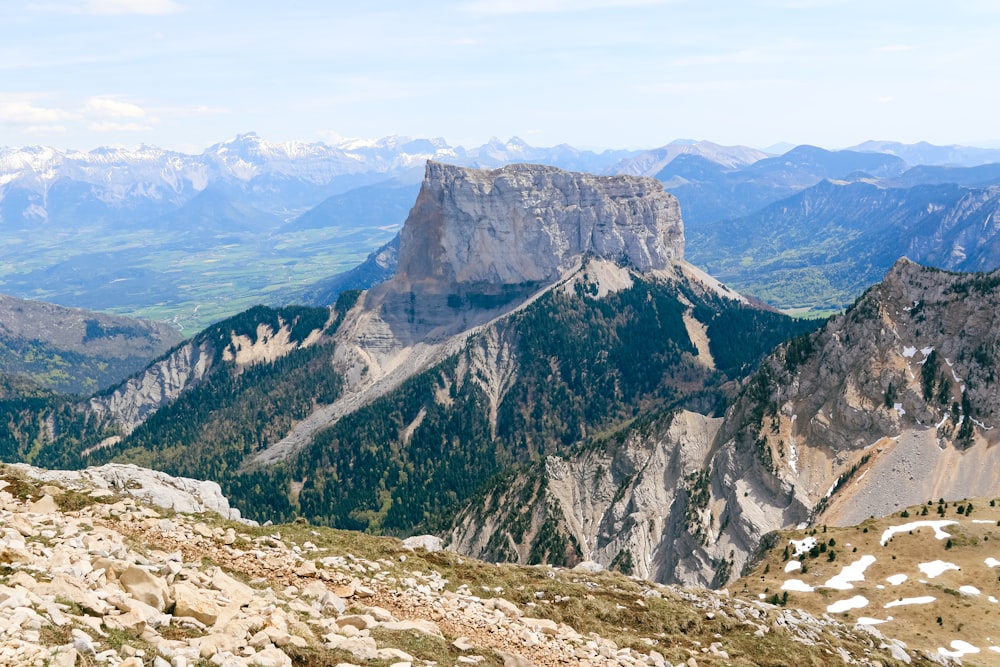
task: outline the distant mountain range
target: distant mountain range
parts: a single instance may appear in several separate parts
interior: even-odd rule
[[[214,145],[197,156],[145,146],[132,149],[104,148],[83,152],[37,147],[0,149],[0,226],[6,242],[0,248],[0,290],[20,297],[166,320],[190,333],[257,303],[281,303],[312,283],[348,269],[394,236],[407,215],[427,159],[486,168],[514,162],[542,163],[597,173],[638,151],[581,151],[565,145],[538,149],[516,138],[467,149],[436,140],[389,137],[372,141],[347,140],[334,144],[295,142],[271,143],[251,133]]]
[[[995,186],[1000,186],[1000,163],[965,167],[930,165],[910,167],[899,157],[890,154],[850,150],[831,151],[811,146],[799,146],[778,157],[762,157],[743,147],[724,147],[706,142],[681,142],[629,158],[607,169],[657,177],[679,199],[684,215],[688,259],[735,288],[783,308],[842,309],[884,274],[898,257],[906,255],[917,261],[952,270],[987,271],[1000,267],[1000,250],[994,232]],[[368,287],[388,278],[394,270],[391,256],[382,255],[380,268],[376,272],[370,262],[299,293],[298,297],[315,305],[331,304],[339,286]],[[947,154],[962,153],[960,148],[950,147]]]
[[[0,227],[7,241],[0,249],[0,291],[26,298],[169,321],[188,334],[257,303],[279,305],[301,299],[328,306],[342,284],[363,287],[392,275],[392,258],[383,254],[379,270],[365,269],[343,276],[400,231],[427,159],[483,169],[515,162],[540,163],[577,171],[654,176],[679,198],[692,243],[689,258],[707,268],[748,257],[739,247],[746,240],[718,230],[736,231],[732,219],[753,219],[774,203],[796,195],[826,179],[869,182],[892,188],[938,183],[982,188],[1000,182],[1000,165],[981,163],[999,158],[1000,150],[871,141],[841,152],[800,145],[776,157],[752,148],[684,140],[646,151],[585,151],[564,145],[540,149],[515,138],[466,149],[439,139],[388,137],[376,140],[271,143],[251,132],[214,145],[195,155],[145,146],[131,149],[107,147],[84,152],[38,147],[0,149]],[[818,259],[812,271],[824,274],[796,292],[795,283],[769,290],[768,270],[782,260],[762,247],[749,270],[761,277],[722,269],[734,285],[781,305],[834,307],[856,296],[860,282],[844,283]],[[840,226],[833,205],[826,208],[834,218],[809,224]],[[963,249],[971,257],[976,240],[965,236]],[[887,267],[882,262],[863,278],[868,281]]]

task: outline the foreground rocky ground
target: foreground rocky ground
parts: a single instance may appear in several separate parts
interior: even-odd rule
[[[387,667],[415,665],[549,666],[560,665],[681,665],[920,664],[928,660],[870,628],[849,627],[828,618],[708,591],[663,587],[605,572],[486,564],[439,550],[435,538],[412,538],[407,542],[294,524],[278,527],[252,527],[209,513],[193,515],[149,505],[128,494],[147,495],[145,477],[122,483],[129,470],[116,471],[118,487],[88,477],[62,478],[62,486],[38,478],[42,473],[22,467],[0,467],[0,665],[101,665],[124,667],[373,665]],[[200,499],[178,489],[174,497],[158,494],[162,503],[197,508]]]

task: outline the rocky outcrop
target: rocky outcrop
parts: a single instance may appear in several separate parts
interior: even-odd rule
[[[368,383],[381,376],[380,369],[392,367],[400,356],[408,357],[422,345],[438,345],[526,304],[529,300],[579,268],[587,259],[625,264],[640,272],[665,269],[683,257],[683,230],[678,203],[655,179],[624,176],[596,176],[537,165],[516,164],[494,170],[479,170],[428,162],[422,188],[400,235],[396,276],[366,293],[359,313],[342,330],[338,361],[348,378],[364,375]]]
[[[22,464],[15,464],[11,467],[38,481],[55,484],[68,489],[84,490],[96,496],[101,493],[129,495],[149,504],[179,512],[192,513],[213,512],[227,519],[239,520],[242,514],[238,509],[232,508],[216,482],[179,477],[129,464],[110,464],[78,470],[46,470]]]
[[[677,201],[656,179],[630,176],[597,176],[538,165],[517,164],[493,170],[470,169],[428,161],[420,192],[400,234],[395,277],[365,292],[338,330],[334,363],[345,379],[345,393],[337,402],[300,421],[286,437],[255,457],[256,462],[270,463],[285,458],[308,443],[312,433],[400,385],[404,380],[462,350],[467,336],[503,316],[524,307],[562,281],[577,280],[585,263],[606,274],[623,273],[604,265],[622,265],[638,273],[663,271],[694,276],[691,267],[683,263],[683,226]],[[491,369],[487,376],[510,375],[509,370]]]
[[[553,167],[519,164],[495,170],[474,170],[429,161],[421,191],[401,233],[398,275],[410,283],[476,284],[505,285],[551,282],[577,263],[584,254],[625,262],[642,271],[661,269],[683,256],[683,230],[678,203],[655,179],[620,176],[604,177],[562,171]]]
[[[315,344],[321,339],[330,315],[328,309],[312,309],[311,315],[296,312],[296,306],[283,310],[274,310],[259,306],[244,313],[214,325],[110,391],[92,397],[87,403],[88,410],[100,419],[113,424],[126,437],[159,409],[172,402],[221,366],[222,362],[230,362],[237,370],[253,364],[273,362],[297,349]],[[306,317],[312,317],[309,324],[304,323]]]
[[[585,257],[626,264],[641,272],[663,269],[683,258],[683,229],[678,202],[654,178],[596,176],[539,165],[516,164],[493,170],[476,170],[428,161],[425,177],[416,201],[400,234],[398,265],[393,279],[371,290],[364,303],[377,320],[367,328],[387,327],[394,348],[409,347],[425,342],[439,342],[495,318],[523,304],[530,297],[579,268]]]

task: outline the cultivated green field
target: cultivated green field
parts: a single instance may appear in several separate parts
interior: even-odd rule
[[[362,261],[370,251],[391,239],[398,229],[396,225],[379,228],[321,228],[290,232],[275,231],[259,233],[241,232],[216,234],[166,233],[143,230],[110,233],[97,227],[67,231],[29,230],[10,232],[0,250],[0,293],[130,316],[170,322],[187,335],[256,304],[284,304],[293,290],[351,268]]]

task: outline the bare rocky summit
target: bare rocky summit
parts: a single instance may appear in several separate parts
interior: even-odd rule
[[[539,165],[517,164],[494,170],[476,170],[429,162],[422,188],[401,234],[398,275],[411,282],[512,284],[554,281],[586,255],[625,262],[642,271],[661,269],[683,256],[683,228],[677,199],[664,192],[662,184],[654,179],[624,176],[596,176]]]

